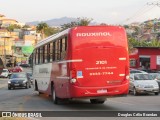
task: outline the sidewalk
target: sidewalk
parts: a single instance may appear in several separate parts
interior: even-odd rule
[[[0,88],[6,87],[7,85],[7,81],[9,80],[5,80],[0,78]]]
[[[6,84],[0,84],[0,88],[6,87]]]

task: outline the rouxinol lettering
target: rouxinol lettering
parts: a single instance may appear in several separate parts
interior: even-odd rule
[[[79,37],[86,37],[93,36],[97,37],[104,36],[110,36],[112,35],[108,32],[95,32],[93,33],[77,33],[76,36]]]

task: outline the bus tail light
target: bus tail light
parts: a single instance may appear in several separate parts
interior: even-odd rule
[[[129,80],[129,66],[126,66],[125,71],[126,76],[126,80]]]
[[[76,78],[77,74],[76,69],[72,69],[70,72],[70,83],[75,84],[76,84],[77,80]]]
[[[129,80],[129,67],[127,65],[125,68],[125,77],[123,81],[121,82],[126,82],[124,81]]]
[[[129,80],[129,75],[126,75],[126,80]]]
[[[74,78],[70,80],[70,83],[76,83],[77,80]]]
[[[70,72],[70,77],[71,79],[76,78],[77,74],[76,73],[76,69],[72,69]]]

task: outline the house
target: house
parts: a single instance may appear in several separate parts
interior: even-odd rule
[[[130,67],[133,68],[148,70],[151,70],[160,71],[160,47],[135,47],[133,51],[131,53],[129,57],[130,59]]]

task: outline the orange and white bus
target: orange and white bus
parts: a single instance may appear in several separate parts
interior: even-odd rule
[[[33,53],[33,70],[34,86],[36,91],[39,91],[39,93],[45,93],[52,96],[53,101],[56,105],[60,101],[68,99],[78,98],[83,98],[90,99],[91,103],[104,103],[107,97],[116,96],[124,96],[128,94],[129,78],[129,68],[128,45],[126,35],[124,28],[120,26],[80,26],[78,27],[71,28],[51,36],[43,40],[37,44]]]

